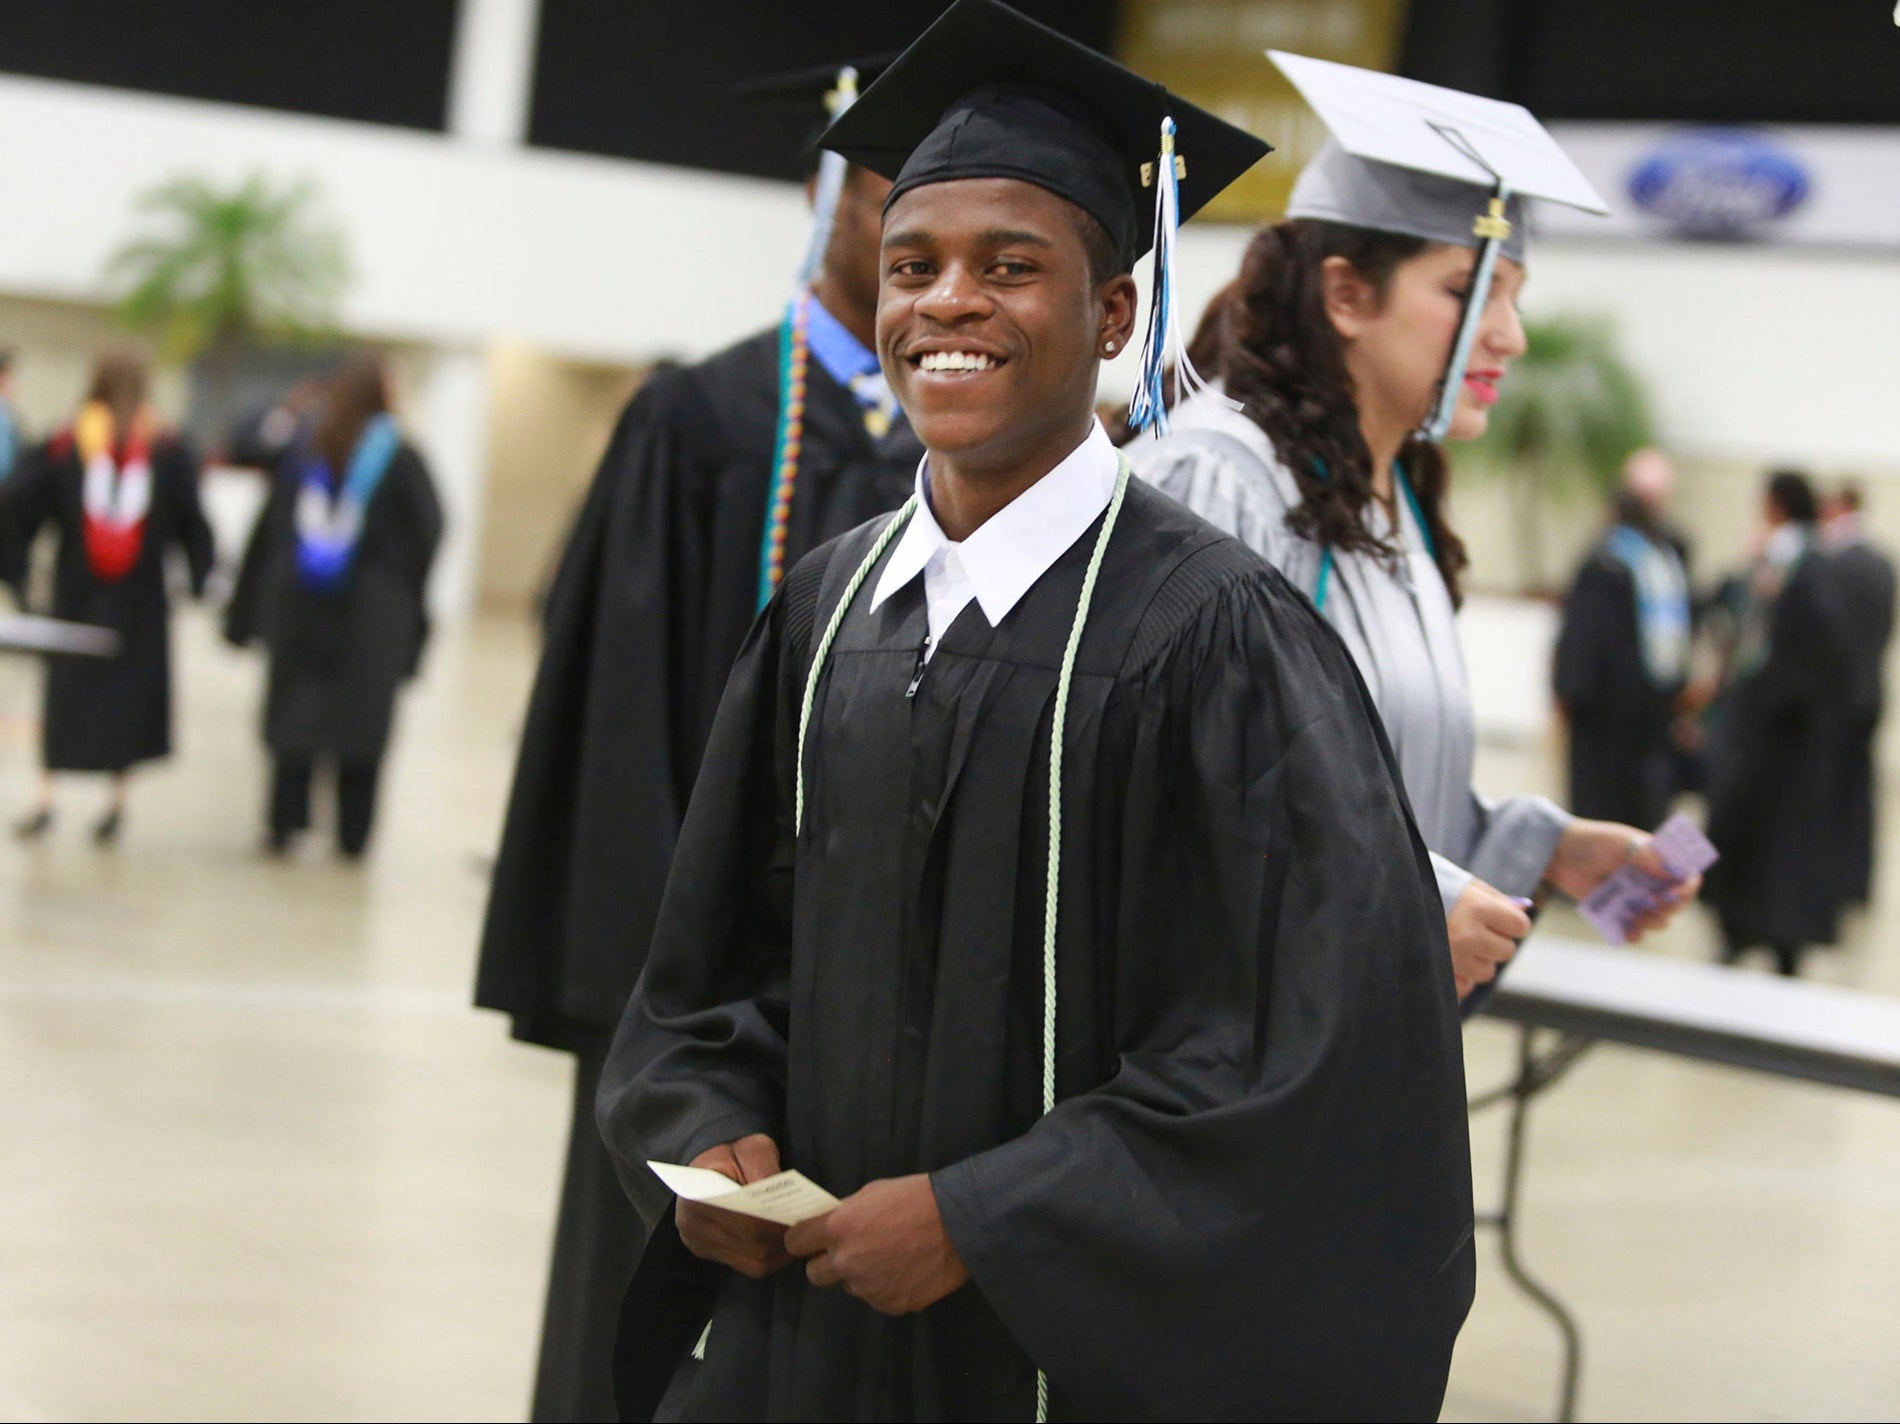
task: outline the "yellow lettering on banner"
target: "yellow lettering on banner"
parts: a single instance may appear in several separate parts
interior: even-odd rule
[[[1274,48],[1387,72],[1396,64],[1408,0],[1124,0],[1115,57],[1196,104],[1274,144],[1275,151],[1203,210],[1213,220],[1254,224],[1279,218],[1299,170],[1326,140],[1326,129],[1264,54]]]

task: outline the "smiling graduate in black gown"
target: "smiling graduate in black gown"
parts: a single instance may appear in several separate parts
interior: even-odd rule
[[[1129,265],[1147,244],[1139,172],[1171,114],[1185,161],[1179,207],[1191,214],[1266,147],[991,0],[961,0],[828,135],[828,144],[897,178],[885,216],[878,352],[930,455],[917,501],[818,550],[793,569],[749,639],[718,711],[650,954],[602,1079],[599,1121],[625,1183],[655,1228],[623,1314],[619,1380],[624,1417],[940,1419],[1433,1417],[1472,1289],[1472,1214],[1458,1022],[1442,913],[1373,708],[1344,646],[1299,593],[1252,553],[1128,476],[1092,415],[1099,360],[1126,347],[1137,309]],[[787,1229],[666,1196],[646,1160],[696,1164],[748,1182],[792,1166],[844,1199],[832,1212]]]

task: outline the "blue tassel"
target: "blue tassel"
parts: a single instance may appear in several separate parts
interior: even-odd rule
[[[1151,430],[1164,437],[1171,427],[1165,385],[1168,368],[1173,369],[1175,404],[1192,395],[1209,394],[1238,409],[1239,405],[1215,389],[1195,370],[1187,352],[1187,332],[1180,318],[1177,283],[1180,212],[1179,183],[1185,163],[1175,152],[1176,125],[1171,117],[1164,117],[1161,127],[1159,158],[1152,168],[1156,196],[1153,242],[1153,293],[1134,397],[1130,407],[1130,422],[1136,430]]]
[[[1146,333],[1139,361],[1136,389],[1130,408],[1130,423],[1138,430],[1154,429],[1164,436],[1169,428],[1163,382],[1169,351],[1175,295],[1175,241],[1179,223],[1178,179],[1175,162],[1175,124],[1171,116],[1164,116],[1161,126],[1159,158],[1152,168],[1156,193],[1154,224],[1152,293]]]

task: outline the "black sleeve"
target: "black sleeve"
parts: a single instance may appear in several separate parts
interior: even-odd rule
[[[282,472],[272,478],[267,496],[254,522],[224,614],[224,638],[235,646],[243,647],[268,634],[263,625],[268,588],[280,543],[287,532],[295,497],[295,484]]]
[[[1825,556],[1809,554],[1791,572],[1772,608],[1767,655],[1751,681],[1758,704],[1770,718],[1802,715],[1822,706],[1839,692],[1846,675],[1845,632]]]
[[[1554,661],[1553,684],[1557,699],[1571,716],[1588,715],[1616,706],[1641,693],[1647,682],[1635,625],[1636,616],[1633,584],[1626,570],[1599,554],[1583,563],[1566,600]]]
[[[518,1036],[554,1043],[557,1025],[569,1017],[606,1027],[616,1022],[646,954],[705,731],[682,716],[679,688],[700,678],[705,627],[703,599],[710,536],[696,491],[712,485],[717,455],[692,412],[682,373],[649,382],[624,411],[574,526],[549,593],[542,654],[528,708],[484,926],[476,1003],[513,1014]]]
[[[704,765],[684,826],[644,973],[628,1005],[602,1078],[598,1101],[599,1126],[624,1183],[651,1223],[664,1214],[671,1200],[643,1164],[648,1157],[684,1163],[711,1147],[760,1131],[783,1141],[795,846],[790,783],[795,748],[800,680],[784,671],[800,665],[808,635],[786,638],[787,602],[804,603],[808,579],[789,578],[754,627],[738,659],[714,723]]]
[[[31,547],[41,526],[54,515],[55,462],[47,445],[42,444],[22,449],[10,474],[0,484],[0,579],[13,586],[17,598],[25,600]]]
[[[177,502],[175,537],[185,556],[192,594],[201,598],[208,577],[215,563],[215,539],[201,501],[201,465],[194,451],[181,442],[175,449]]]
[[[404,560],[403,575],[418,601],[425,597],[428,579],[445,534],[445,519],[435,484],[426,462],[417,450],[405,443],[396,458],[399,462],[397,492],[401,500],[403,520],[402,556]]]

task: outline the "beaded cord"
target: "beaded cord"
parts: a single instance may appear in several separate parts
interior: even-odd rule
[[[792,301],[781,326],[780,344],[779,421],[773,456],[774,479],[761,552],[758,606],[762,609],[772,596],[784,575],[786,542],[801,453],[810,355],[808,325],[810,294],[807,290]]]

